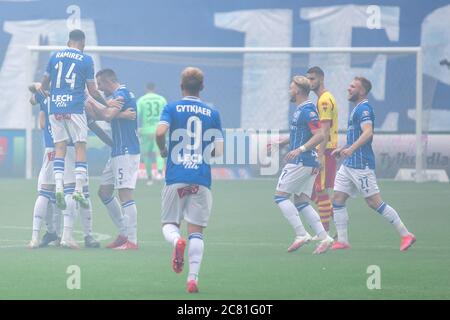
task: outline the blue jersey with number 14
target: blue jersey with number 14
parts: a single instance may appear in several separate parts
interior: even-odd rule
[[[165,124],[170,127],[169,134],[169,143],[166,174],[166,185],[178,183],[197,184],[210,188],[211,184],[211,171],[209,162],[207,158],[211,152],[209,145],[214,141],[223,140],[223,137],[219,113],[196,97],[185,97],[182,100],[166,105],[160,117],[160,124]]]
[[[49,77],[51,82],[50,89],[50,114],[82,114],[84,110],[86,81],[94,81],[94,72],[93,59],[79,50],[74,48],[68,48],[63,50],[59,51],[52,55],[47,66],[46,73]]]

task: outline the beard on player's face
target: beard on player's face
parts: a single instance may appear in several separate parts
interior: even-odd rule
[[[320,86],[320,82],[317,80],[315,81],[310,81],[310,89],[313,91],[317,90]]]
[[[349,91],[349,93],[348,100],[352,102],[358,101],[360,97],[359,92],[357,91],[352,91],[354,92]]]

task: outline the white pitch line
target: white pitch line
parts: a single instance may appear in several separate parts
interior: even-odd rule
[[[0,243],[3,242],[10,242],[14,243],[15,242],[19,244],[9,245],[2,245],[1,244],[0,249],[7,248],[15,248],[26,247],[28,242],[28,240],[22,240],[0,239]],[[99,241],[109,240],[112,236],[108,234],[104,234],[96,232],[92,232],[93,237]],[[24,230],[32,230],[32,228],[30,227],[18,226],[0,226],[0,229]],[[84,232],[79,230],[74,230],[73,233],[84,235]],[[76,242],[82,243],[85,241],[78,241]]]

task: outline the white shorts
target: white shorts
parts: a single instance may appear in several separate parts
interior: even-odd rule
[[[59,114],[57,115],[53,114],[49,116],[54,143],[65,141],[72,141],[73,143],[80,142],[87,142],[88,129],[86,116],[83,112],[83,114]]]
[[[303,193],[304,194],[309,197],[311,197],[314,185],[315,180],[318,172],[314,172],[314,167],[303,166],[302,164],[286,164],[279,178],[276,190],[282,192],[299,195]]]
[[[101,177],[101,185],[114,185],[115,189],[135,189],[136,184],[138,175],[140,159],[140,155],[138,154],[136,155],[126,154],[110,158],[107,162]]]
[[[44,152],[43,162],[40,171],[38,179],[38,191],[42,185],[53,185],[55,184],[53,168],[54,152],[54,148],[46,148]],[[75,183],[75,176],[74,172],[75,168],[75,147],[67,147],[66,158],[65,156],[64,179],[64,184],[70,184]]]
[[[359,192],[363,195],[364,199],[380,192],[378,187],[374,170],[368,169],[357,169],[351,168],[341,165],[341,166],[336,175],[334,189],[334,191],[338,191],[343,192],[347,194],[352,197],[356,197],[357,193]]]
[[[162,191],[162,205],[161,220],[162,224],[169,223],[174,223],[179,224],[183,219],[189,223],[192,224],[206,227],[211,214],[212,204],[212,195],[210,189],[204,186],[180,183],[169,185],[165,185]]]

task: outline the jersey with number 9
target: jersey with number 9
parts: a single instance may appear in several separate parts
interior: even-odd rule
[[[94,81],[94,71],[93,60],[91,56],[85,54],[79,50],[74,48],[67,48],[52,55],[47,66],[46,73],[49,77],[51,82],[50,89],[50,114],[82,114],[84,111],[85,94],[86,82],[90,81]]]
[[[195,97],[186,97],[181,100],[167,105],[163,110],[159,123],[170,126],[169,135],[169,144],[166,174],[166,184],[183,183],[202,185],[210,189],[211,181],[210,157],[213,146],[211,144],[215,141],[219,141],[223,140],[223,136],[219,112]]]

